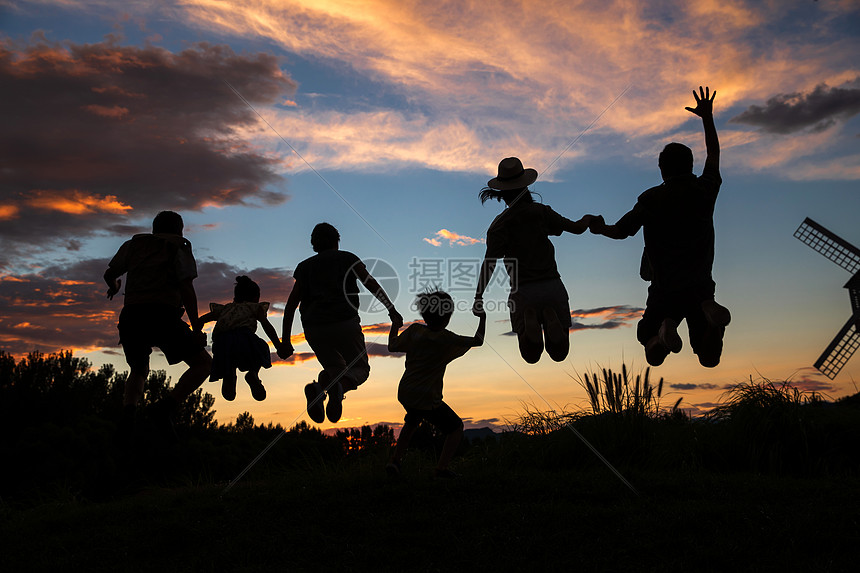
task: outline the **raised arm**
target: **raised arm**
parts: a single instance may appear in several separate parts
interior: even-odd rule
[[[705,137],[705,141],[707,154],[705,165],[717,170],[719,169],[719,162],[720,150],[718,137],[714,122],[713,113],[713,102],[717,92],[710,93],[707,86],[703,89],[700,85],[698,95],[694,89],[693,94],[696,101],[696,108],[685,107],[685,109],[702,118]]]

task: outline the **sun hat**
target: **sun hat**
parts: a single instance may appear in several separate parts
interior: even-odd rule
[[[498,176],[488,181],[487,186],[494,189],[502,191],[518,189],[526,187],[536,181],[538,174],[535,169],[524,169],[521,160],[515,156],[503,159],[499,164],[498,171]]]

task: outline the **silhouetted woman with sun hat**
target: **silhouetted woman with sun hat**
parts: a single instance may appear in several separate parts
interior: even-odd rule
[[[489,181],[479,194],[482,204],[489,199],[504,201],[506,208],[491,224],[487,233],[487,249],[478,280],[473,311],[477,316],[483,307],[483,295],[499,259],[503,259],[509,276],[511,289],[508,302],[512,327],[517,336],[522,357],[528,363],[537,363],[545,347],[550,357],[557,362],[565,359],[569,352],[569,328],[571,324],[568,295],[557,268],[554,247],[548,236],[566,233],[581,234],[588,228],[592,215],[586,215],[578,221],[572,221],[555,212],[550,206],[535,202],[528,187],[536,181],[538,175],[535,169],[524,169],[522,162],[517,157],[508,157],[500,162],[497,176]]]

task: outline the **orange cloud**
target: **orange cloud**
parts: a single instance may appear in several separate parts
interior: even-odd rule
[[[18,216],[20,209],[16,205],[0,205],[0,220],[6,220],[15,218]]]
[[[61,191],[49,190],[32,190],[25,201],[31,206],[38,209],[57,211],[74,215],[79,215],[103,212],[115,214],[122,214],[130,211],[132,207],[123,203],[114,195],[100,196],[96,194],[91,194],[75,189]]]
[[[240,37],[261,36],[281,45],[286,51],[349,63],[354,68],[387,82],[425,104],[427,115],[383,111],[348,114],[278,110],[269,120],[307,144],[306,157],[315,166],[369,169],[388,163],[416,164],[435,169],[492,172],[499,159],[515,151],[538,169],[550,163],[562,148],[601,113],[627,86],[635,86],[592,129],[623,136],[629,156],[693,118],[683,108],[691,103],[691,91],[705,78],[719,90],[717,114],[738,103],[760,101],[775,93],[810,88],[822,81],[844,76],[849,67],[842,55],[857,52],[857,39],[835,29],[841,15],[852,11],[849,1],[818,7],[820,34],[830,34],[833,43],[824,49],[813,41],[805,43],[790,33],[793,16],[776,4],[739,0],[669,1],[659,10],[636,0],[610,0],[606,3],[569,3],[540,0],[493,11],[476,2],[447,3],[445,11],[430,3],[405,3],[394,0],[367,0],[358,11],[352,2],[332,0],[237,0],[230,2],[190,0],[182,5],[193,25]],[[773,39],[768,50],[760,50],[759,30],[764,21],[772,25]],[[587,152],[581,144],[565,153],[566,162]],[[473,33],[476,29],[493,30],[493,42]],[[708,35],[701,35],[702,22],[708,22]]]
[[[423,240],[435,246],[441,246],[441,240],[447,240],[449,246],[459,245],[460,246],[465,246],[485,243],[485,239],[478,239],[455,233],[446,229],[441,229],[435,233],[435,238],[424,238]]]

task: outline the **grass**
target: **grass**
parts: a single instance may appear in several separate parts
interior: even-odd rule
[[[90,571],[422,571],[491,570],[677,571],[776,570],[847,571],[859,556],[851,538],[857,536],[860,511],[860,484],[856,478],[822,479],[770,478],[757,475],[637,472],[630,476],[644,495],[637,499],[603,470],[559,471],[525,467],[501,472],[494,461],[471,455],[458,466],[467,476],[451,482],[434,481],[418,468],[420,455],[410,456],[403,479],[390,480],[383,473],[380,459],[355,464],[349,471],[292,470],[247,480],[221,499],[222,484],[142,489],[133,495],[105,503],[70,502],[45,505],[25,511],[4,511],[0,531],[6,547],[0,556],[3,571],[85,570]]]
[[[72,463],[44,444],[44,465],[27,471],[34,484],[21,499],[0,501],[0,571],[86,570],[91,571],[329,571],[568,570],[603,571],[853,571],[860,554],[854,539],[860,535],[860,397],[832,403],[788,385],[764,380],[736,385],[707,417],[689,418],[677,406],[661,407],[662,381],[652,385],[649,370],[633,376],[625,368],[586,375],[582,381],[589,395],[588,410],[544,411],[528,407],[500,439],[482,439],[463,447],[454,468],[465,476],[452,482],[429,479],[435,461],[432,440],[406,457],[401,478],[391,480],[383,472],[388,449],[378,444],[350,454],[312,428],[293,429],[228,495],[221,495],[227,482],[273,437],[274,429],[259,427],[191,433],[169,449],[141,443],[132,458],[91,457],[103,465],[75,474],[92,482],[88,488],[73,480],[38,481]],[[570,430],[571,426],[589,440],[640,492],[635,496]],[[97,448],[98,440],[90,439],[76,449]]]

